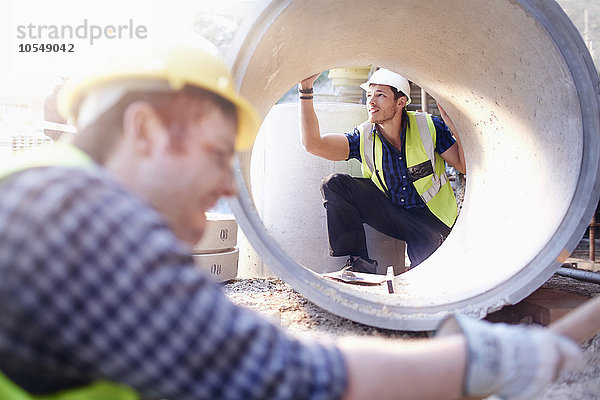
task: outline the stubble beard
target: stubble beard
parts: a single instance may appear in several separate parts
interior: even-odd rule
[[[374,118],[374,116],[369,116],[369,122],[379,124],[383,124],[392,120],[395,116],[397,112],[396,109],[392,109],[389,113],[385,114],[383,114],[377,118]]]

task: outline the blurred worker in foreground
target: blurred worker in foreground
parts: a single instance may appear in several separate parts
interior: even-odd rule
[[[0,391],[12,384],[34,394],[78,391],[78,400],[97,389],[95,399],[213,399],[454,399],[463,395],[482,396],[495,392],[516,398],[527,398],[567,369],[582,361],[577,345],[546,330],[508,327],[457,317],[446,322],[443,337],[411,342],[371,339],[345,339],[336,344],[305,342],[290,336],[255,313],[230,303],[212,279],[195,268],[188,244],[201,238],[205,224],[204,212],[222,196],[235,195],[231,164],[234,149],[249,149],[257,130],[257,118],[251,106],[235,93],[228,70],[216,57],[196,48],[176,48],[131,60],[120,69],[72,82],[58,98],[63,111],[76,119],[79,130],[72,145],[56,146],[51,154],[16,166],[3,166],[0,188],[0,367]]]
[[[303,145],[308,152],[332,161],[356,159],[362,163],[363,178],[356,178],[347,174],[335,173],[323,179],[322,192],[326,209],[330,254],[335,257],[349,256],[344,269],[357,272],[386,274],[386,267],[369,258],[363,222],[393,238],[405,241],[412,268],[424,261],[439,247],[451,231],[457,216],[456,200],[446,174],[446,162],[464,174],[465,164],[462,145],[451,120],[440,107],[443,120],[428,114],[407,111],[406,106],[411,102],[409,82],[401,75],[385,69],[379,69],[360,87],[365,91],[369,120],[345,134],[329,134],[321,136],[318,119],[313,106],[313,85],[319,73],[300,82],[300,117]]]

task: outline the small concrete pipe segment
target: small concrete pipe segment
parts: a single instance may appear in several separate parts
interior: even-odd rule
[[[237,179],[241,194],[231,203],[238,222],[253,246],[271,270],[314,303],[338,315],[373,326],[403,330],[432,330],[448,313],[459,312],[481,318],[507,304],[515,304],[538,288],[554,274],[581,238],[599,199],[598,177],[600,148],[600,83],[593,62],[576,28],[555,1],[547,0],[382,0],[375,2],[352,0],[284,0],[264,3],[254,22],[244,27],[228,59],[242,94],[254,104],[263,118],[282,95],[303,78],[335,66],[374,65],[397,71],[423,88],[443,106],[453,120],[463,141],[467,166],[467,186],[463,209],[449,238],[426,262],[397,278],[396,293],[390,295],[370,294],[353,287],[324,279],[287,255],[265,229],[248,192],[249,153],[238,155]]]

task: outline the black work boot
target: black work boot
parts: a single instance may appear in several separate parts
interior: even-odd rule
[[[378,264],[376,260],[371,260],[367,261],[360,257],[356,256],[350,256],[345,265],[344,264],[344,269],[350,271],[356,272],[376,274],[378,273],[377,268]],[[385,271],[383,274],[385,275]]]

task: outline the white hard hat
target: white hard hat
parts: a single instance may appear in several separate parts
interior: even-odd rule
[[[378,84],[387,85],[393,87],[397,90],[401,92],[408,98],[407,105],[411,103],[410,90],[410,86],[408,80],[402,76],[386,69],[380,68],[372,74],[368,81],[360,85],[361,88],[366,91],[369,89],[370,84]]]

